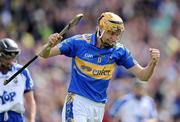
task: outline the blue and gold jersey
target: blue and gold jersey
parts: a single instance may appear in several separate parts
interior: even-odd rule
[[[105,48],[100,48],[96,47],[96,35],[94,34],[85,34],[81,35],[77,35],[66,39],[59,44],[60,53],[72,58],[72,72],[71,81],[69,87],[68,92],[72,92],[80,95],[97,102],[105,103],[107,100],[107,93],[106,93],[109,82],[112,77],[113,73],[114,70],[116,65],[122,65],[127,68],[127,69],[132,67],[135,65],[135,61],[132,57],[130,52],[121,44],[116,44],[118,45],[114,48],[107,49]]]

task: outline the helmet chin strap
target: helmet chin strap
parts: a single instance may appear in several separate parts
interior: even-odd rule
[[[114,46],[112,45],[111,45],[103,41],[102,37],[105,31],[106,30],[101,30],[98,26],[97,28],[97,37],[100,39],[101,43],[101,47],[104,48],[112,48]]]
[[[101,39],[105,31],[106,30],[103,30],[98,27],[97,28],[97,34],[98,38],[100,38]]]

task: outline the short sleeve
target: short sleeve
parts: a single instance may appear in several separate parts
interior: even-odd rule
[[[131,54],[131,53],[128,49],[123,46],[118,46],[120,47],[116,48],[112,55],[112,58],[114,58],[116,62],[117,65],[121,65],[128,69],[134,66],[137,62],[136,61]]]
[[[25,87],[24,91],[25,93],[32,90],[33,88],[33,81],[29,72],[28,69],[25,69],[25,71],[24,69],[22,73],[25,78]]]
[[[77,38],[80,36],[78,35],[71,37],[64,40],[59,44],[59,49],[61,53],[61,54],[65,55],[69,57],[75,57],[77,49],[76,47],[77,43]]]

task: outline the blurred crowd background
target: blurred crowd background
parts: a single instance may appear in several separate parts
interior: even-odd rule
[[[47,41],[48,37],[51,33],[58,32],[62,30],[72,17],[79,13],[83,13],[85,15],[78,25],[65,34],[64,38],[77,34],[90,33],[95,32],[97,21],[97,19],[102,12],[109,11],[113,12],[119,15],[123,18],[125,25],[125,30],[121,42],[131,51],[133,55],[139,63],[145,67],[150,59],[148,49],[152,47],[160,49],[161,57],[156,71],[147,84],[147,91],[148,95],[152,96],[156,102],[158,112],[159,122],[176,122],[180,116],[180,0],[0,0],[0,38],[8,37],[17,41],[21,49],[21,53],[17,60],[21,64],[23,65],[29,61],[42,46]],[[58,56],[45,60],[40,58],[34,62],[28,67],[34,80],[35,96],[37,104],[37,122],[61,122],[61,112],[66,94],[66,89],[70,80],[71,70],[71,59],[64,56]],[[108,115],[109,109],[115,99],[129,92],[132,86],[131,84],[134,76],[121,67],[117,67],[108,90],[109,97],[104,118],[104,122],[111,122],[111,119]]]

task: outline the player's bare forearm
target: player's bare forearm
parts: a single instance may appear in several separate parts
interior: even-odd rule
[[[137,76],[140,80],[144,81],[148,81],[152,75],[157,64],[159,60],[160,54],[159,50],[158,49],[150,48],[149,50],[151,58],[151,60],[149,64],[147,65],[149,66],[143,67],[138,64],[136,64],[132,69],[131,67],[130,71]]]
[[[149,80],[149,79],[152,75],[157,64],[159,60],[160,55],[160,51],[159,50],[154,48],[150,48],[149,50],[151,58],[151,60],[147,67],[143,69],[145,70],[141,71],[141,72],[143,75],[143,80],[145,81]]]
[[[157,62],[155,62],[151,61],[148,65],[147,67],[143,68],[143,71],[142,69],[140,73],[141,75],[140,80],[144,81],[148,81],[152,75],[156,66]]]
[[[48,43],[43,46],[44,50],[43,48],[42,52],[38,55],[44,58],[46,58],[54,56],[61,54],[60,53],[59,49],[57,45],[60,41],[61,43],[61,41],[63,37],[58,34],[59,33],[53,33],[55,34],[51,34],[48,39]]]
[[[33,91],[29,91],[31,92],[25,93],[25,104],[26,110],[27,116],[26,114],[27,122],[35,122],[36,110],[36,104],[34,98]]]

